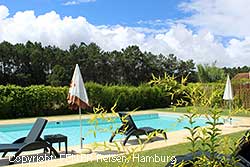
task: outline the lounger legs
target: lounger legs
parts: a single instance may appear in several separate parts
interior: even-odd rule
[[[10,165],[14,164],[16,157],[18,157],[21,153],[23,150],[21,149],[17,151],[14,156],[10,159],[9,164]]]
[[[127,135],[123,143],[124,147],[130,137],[132,135],[130,134],[128,135]]]
[[[163,135],[164,139],[167,139],[167,135],[165,131],[164,130],[160,130],[159,133],[161,133]]]
[[[49,147],[50,151],[52,151],[57,158],[61,157],[60,156],[56,150],[52,147],[51,146]]]
[[[167,135],[166,132],[163,131],[162,133],[165,139],[167,139]]]
[[[117,133],[113,132],[111,137],[109,141],[111,143],[116,135],[116,134]]]
[[[9,152],[4,152],[2,156],[2,158],[6,156],[5,155]]]
[[[131,133],[127,135],[123,143],[124,147],[130,137],[133,133]],[[167,139],[167,136],[165,131],[162,130],[158,132],[161,133],[162,133],[165,139]],[[135,135],[140,143],[140,141],[141,141],[139,137],[139,135]],[[156,135],[155,133],[154,137]]]
[[[161,129],[159,129],[158,128],[157,133],[161,133],[163,135],[164,139],[167,139],[167,135],[165,131]],[[153,135],[156,136],[156,135],[157,134]]]
[[[38,148],[42,149],[43,147],[43,149],[48,148],[50,149],[50,152],[51,150],[58,159],[60,156],[56,150],[46,142],[38,141],[37,142],[28,144],[23,147],[16,152],[14,156],[10,159],[9,164],[9,165],[14,164],[16,157],[18,157],[23,151],[28,150],[33,150],[28,148],[35,148],[39,149]]]
[[[140,137],[139,139],[139,135],[136,135],[135,134],[134,131],[132,131],[128,134],[127,135],[123,143],[124,147],[125,145],[130,137],[130,136],[134,135],[136,136],[139,142],[141,142]],[[165,131],[161,129],[157,129],[159,130],[156,130],[156,132],[161,133],[163,135],[164,139],[167,139],[167,135]],[[117,129],[114,133],[113,131],[111,138],[109,140],[110,144],[112,142],[117,133]],[[152,136],[156,136],[157,133],[156,133]],[[118,133],[119,131],[121,129],[118,129]]]

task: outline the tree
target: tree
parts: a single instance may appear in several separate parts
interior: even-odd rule
[[[52,70],[52,72],[48,77],[47,81],[50,85],[55,86],[60,86],[64,85],[65,72],[65,68],[59,65],[55,65]],[[68,82],[67,84],[69,84]]]
[[[18,44],[12,45],[11,43],[5,42],[0,43],[0,84],[15,84],[23,86],[27,86],[33,84],[38,84],[67,85],[70,81],[75,64],[79,64],[83,77],[85,81],[91,81],[103,84],[121,84],[138,85],[150,81],[152,74],[158,76],[162,76],[166,73],[171,76],[174,74],[180,80],[181,77],[192,74],[195,74],[193,61],[191,60],[186,61],[177,59],[175,55],[171,54],[167,55],[156,55],[149,52],[142,52],[138,46],[133,45],[118,51],[106,52],[101,49],[97,44],[93,43],[88,44],[82,43],[80,45],[72,44],[67,51],[54,46],[47,46],[43,47],[41,43],[28,41],[26,44]]]
[[[227,74],[228,74],[232,77],[239,73],[245,73],[250,72],[250,67],[246,66],[242,66],[244,67],[236,67],[238,68],[234,67],[231,68],[227,67],[223,67],[224,73]]]
[[[214,82],[222,80],[225,78],[225,74],[223,69],[216,67],[215,63],[210,64],[212,65],[204,64],[206,65],[199,64],[197,65],[198,73],[198,77],[201,83],[202,82],[204,83],[209,82]]]

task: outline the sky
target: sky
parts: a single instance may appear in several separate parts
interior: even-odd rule
[[[14,44],[19,43],[24,43],[29,40],[33,42],[40,42],[45,46],[50,45],[54,45],[67,50],[71,44],[84,42],[88,44],[94,42],[106,51],[119,50],[130,45],[138,45],[141,50],[163,55],[174,54],[180,59],[186,60],[193,59],[195,63],[210,64],[214,62],[219,67],[250,66],[250,20],[249,18],[250,4],[249,0],[142,0],[24,0],[20,1],[14,0],[0,0],[0,42],[7,41]]]

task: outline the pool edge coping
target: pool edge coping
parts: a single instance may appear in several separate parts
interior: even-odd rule
[[[14,119],[0,120],[0,125],[19,124],[30,123],[34,123],[35,121],[38,117],[34,117],[30,118],[26,118]],[[187,113],[171,112],[157,111],[153,111],[153,109],[151,110],[146,110],[138,111],[132,112],[134,111],[127,111],[133,115],[139,115],[150,114],[154,114],[169,115],[167,114],[173,115],[177,115],[182,116],[185,114],[189,114]],[[48,119],[48,121],[66,121],[75,120],[79,119],[79,114],[73,114],[71,115],[66,115],[48,116],[40,116],[43,118]],[[90,119],[92,116],[93,118],[94,113],[90,113],[92,114],[82,114],[82,119]],[[243,119],[250,118],[250,117],[234,116],[232,116],[232,118]],[[109,117],[111,116],[115,117],[114,113],[106,113],[105,117]],[[223,115],[220,117],[225,118],[229,116],[227,116]],[[207,115],[205,114],[199,114],[202,116]]]

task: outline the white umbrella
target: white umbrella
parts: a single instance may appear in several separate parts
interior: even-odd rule
[[[223,99],[226,100],[231,100],[232,102],[233,98],[233,94],[230,78],[228,74],[227,76],[227,80],[224,92]]]
[[[224,92],[223,99],[228,101],[229,103],[230,113],[232,110],[232,104],[233,98],[233,94],[230,78],[228,74],[227,76],[227,80]],[[231,123],[231,117],[230,119],[230,125]]]
[[[81,109],[84,109],[89,107],[88,100],[87,92],[86,91],[83,81],[79,66],[76,64],[73,76],[71,82],[68,97],[68,102],[70,105],[72,109],[79,109],[80,129],[80,138],[81,150],[82,148],[82,124],[81,113]]]

